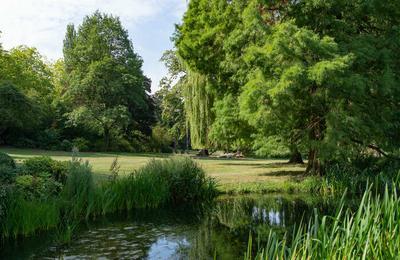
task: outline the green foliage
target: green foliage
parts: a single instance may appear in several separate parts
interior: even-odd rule
[[[89,151],[89,141],[82,137],[79,137],[72,140],[72,148],[76,147],[79,151],[86,152],[84,151]]]
[[[11,168],[15,168],[16,167],[14,159],[9,155],[5,153],[1,152],[0,153],[0,165],[3,165]]]
[[[59,194],[62,188],[62,184],[53,179],[50,174],[42,173],[36,176],[28,175],[17,176],[15,179],[15,189],[18,194],[25,199],[31,201],[36,199],[41,200],[45,200],[48,198],[53,197]]]
[[[254,259],[341,259],[347,258],[352,259],[395,259],[400,248],[400,239],[397,235],[400,217],[400,201],[396,192],[389,192],[387,188],[382,197],[378,196],[368,189],[364,195],[357,210],[354,212],[350,209],[345,210],[343,199],[341,205],[337,208],[337,212],[335,216],[319,216],[316,212],[313,220],[298,227],[294,232],[286,234],[282,240],[274,231],[270,232],[265,248],[260,250]],[[251,252],[252,245],[251,239],[249,242],[249,249],[245,255],[245,259],[253,259]]]
[[[35,200],[27,200],[20,196],[16,193],[11,195],[10,201],[7,207],[7,214],[4,221],[1,222],[0,226],[2,238],[12,237],[16,238],[19,236],[28,236],[34,234],[39,231],[43,231],[48,230],[57,226],[60,217],[59,212],[59,206],[56,200],[45,201],[47,202]]]
[[[266,128],[277,129],[281,128],[289,133],[286,137],[293,138],[309,148],[309,171],[320,172],[319,153],[320,146],[325,142],[327,123],[326,118],[331,110],[331,106],[335,106],[335,90],[344,88],[344,78],[352,59],[351,55],[341,55],[337,45],[332,38],[319,36],[311,31],[297,27],[290,23],[282,23],[274,27],[272,32],[267,39],[264,47],[251,48],[248,53],[247,62],[254,63],[259,72],[258,81],[250,81],[246,86],[241,98],[242,109],[247,117],[260,117],[255,119],[267,124]],[[291,144],[290,138],[287,142]]]
[[[61,195],[62,199],[66,202],[65,214],[67,214],[67,218],[76,219],[88,218],[92,212],[95,198],[95,185],[94,185],[91,167],[88,162],[84,163],[78,161],[74,161],[69,164],[68,173],[68,178]]]
[[[181,142],[185,142],[184,138],[186,137],[186,123],[182,90],[182,84],[177,84],[171,87],[171,80],[177,75],[172,75],[171,79],[163,78],[160,82],[160,89],[155,93],[155,97],[158,111],[158,120],[160,125],[167,128],[168,133],[172,137],[174,144],[174,149]],[[171,68],[169,70],[177,70],[175,69]],[[174,66],[170,64],[169,66]]]
[[[9,84],[2,84],[0,81],[0,103],[2,104],[0,107],[0,120],[2,123],[0,126],[0,137],[4,143],[6,135],[10,134],[11,131],[20,131],[36,124],[35,117],[36,108],[31,100],[20,91],[15,85]]]
[[[22,173],[26,175],[30,175],[36,177],[42,174],[48,174],[56,181],[61,183],[65,183],[67,179],[68,166],[66,165],[69,163],[54,160],[47,156],[40,157],[36,157],[30,158],[24,161],[22,168]]]
[[[183,89],[183,93],[185,101],[184,105],[186,114],[186,118],[190,131],[191,142],[192,148],[199,148],[197,149],[206,148],[209,144],[209,132],[214,116],[212,111],[213,97],[211,93],[211,82],[207,77],[199,73],[190,71],[182,84],[184,84]]]
[[[2,184],[6,184],[13,183],[15,179],[17,171],[16,170],[16,169],[6,165],[2,164],[0,164],[0,185]]]
[[[192,160],[188,158],[179,158],[175,159],[161,160],[158,161],[154,160],[149,162],[146,166],[141,169],[143,174],[150,173],[157,174],[159,178],[165,180],[169,189],[169,196],[168,201],[174,204],[185,204],[207,202],[212,200],[216,195],[215,181],[209,177],[207,177],[202,169]]]
[[[223,100],[216,101],[213,108],[215,115],[215,119],[211,127],[209,136],[211,141],[215,147],[225,149],[226,151],[235,150],[241,151],[245,150],[249,150],[251,142],[251,138],[249,134],[254,131],[248,124],[245,120],[241,119],[239,115],[239,107],[237,104],[237,99],[229,94],[222,99]]]
[[[164,153],[167,152],[171,152],[171,150],[170,146],[173,141],[173,139],[167,128],[159,125],[157,125],[152,129],[151,144],[152,148],[154,152],[160,152]]]
[[[269,136],[267,137],[259,135],[254,138],[253,150],[255,151],[255,155],[259,157],[272,158],[289,158],[291,154],[290,150],[287,147],[283,141],[279,136]]]
[[[119,19],[115,17],[96,12],[92,15],[86,17],[76,32],[73,26],[69,26],[64,44],[64,61],[66,65],[66,72],[70,80],[66,95],[73,107],[72,111],[68,113],[69,121],[71,125],[80,125],[97,132],[104,137],[104,146],[105,150],[109,149],[113,136],[123,133],[133,122],[133,116],[137,112],[142,112],[148,109],[148,97],[146,92],[148,87],[148,81],[141,70],[142,62],[141,58],[134,52],[132,44],[128,37],[127,31],[123,28]]]

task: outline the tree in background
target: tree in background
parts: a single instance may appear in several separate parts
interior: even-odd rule
[[[0,84],[0,128],[0,144],[7,143],[6,137],[13,132],[20,132],[26,129],[37,127],[37,122],[35,119],[35,115],[37,112],[37,108],[32,101],[17,88],[13,85],[8,83]]]
[[[69,114],[69,119],[71,123],[76,125],[81,124],[96,131],[104,137],[104,150],[110,149],[112,137],[126,133],[129,125],[133,124],[139,111],[148,111],[148,100],[149,80],[143,75],[141,58],[135,53],[127,32],[122,26],[118,18],[97,12],[85,18],[81,26],[75,31],[72,25],[68,26],[66,37],[64,41],[64,58],[65,68],[70,81],[66,94],[74,109]]]
[[[210,139],[215,148],[221,148],[227,152],[234,150],[235,151],[247,151],[251,150],[252,134],[255,131],[249,125],[247,121],[241,118],[239,112],[239,108],[237,105],[237,99],[232,95],[228,93],[222,100],[216,101],[213,108],[215,115],[215,119],[211,127],[210,134]]]
[[[12,144],[20,141],[25,138],[30,138],[35,139],[47,126],[51,124],[53,113],[51,102],[53,90],[51,69],[49,65],[35,48],[29,48],[25,46],[21,46],[7,51],[0,49],[0,82],[3,86],[2,93],[4,103],[1,104],[2,109],[9,110],[3,115],[7,117],[14,114],[15,118],[14,123],[21,122],[13,125],[13,131],[3,131],[2,140],[7,144]],[[18,105],[25,109],[26,118],[24,115],[17,116],[16,112],[21,111]],[[11,100],[15,100],[15,105],[6,100],[7,95]],[[7,124],[4,118],[4,126]]]

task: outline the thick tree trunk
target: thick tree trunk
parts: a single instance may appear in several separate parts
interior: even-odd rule
[[[289,163],[298,164],[302,164],[304,163],[302,157],[301,153],[298,151],[297,146],[296,148],[295,146],[290,149],[291,151],[291,157],[289,161]]]
[[[197,155],[199,156],[208,157],[209,156],[209,152],[208,149],[201,149],[198,153]]]
[[[321,176],[323,175],[323,169],[321,165],[321,162],[318,155],[318,150],[313,148],[314,149],[310,149],[308,155],[308,162],[307,166],[306,171],[307,174],[311,174]]]
[[[173,140],[173,152],[175,155],[176,151],[177,143],[177,139],[174,135]]]

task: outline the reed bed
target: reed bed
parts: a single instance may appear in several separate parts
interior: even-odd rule
[[[128,176],[113,179],[106,183],[96,186],[93,181],[92,170],[90,164],[77,161],[72,161],[69,165],[67,181],[60,195],[43,200],[27,200],[20,194],[11,195],[10,202],[7,206],[7,210],[5,218],[0,225],[0,237],[4,239],[11,237],[28,236],[37,232],[57,228],[58,235],[62,241],[72,237],[70,232],[83,220],[88,220],[97,216],[120,211],[126,212],[136,209],[156,208],[165,206],[196,205],[211,202],[217,194],[216,185],[213,179],[207,177],[202,169],[192,160],[188,158],[178,158],[165,160],[153,160],[143,167]]]
[[[266,245],[254,256],[252,254],[253,242],[250,236],[247,253],[246,251],[244,258],[248,259],[365,259],[399,259],[400,249],[400,200],[396,190],[391,189],[387,186],[383,195],[377,193],[369,188],[364,194],[357,210],[346,209],[344,199],[342,201],[335,216],[319,216],[316,212],[314,217],[309,222],[294,229],[293,233],[286,233],[283,238],[272,231],[269,234]]]

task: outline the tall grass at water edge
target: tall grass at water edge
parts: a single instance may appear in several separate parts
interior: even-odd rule
[[[177,158],[165,160],[153,160],[140,169],[125,177],[118,178],[98,186],[94,185],[91,167],[88,163],[76,161],[70,162],[67,181],[60,195],[46,200],[27,200],[17,194],[11,194],[10,201],[4,221],[0,226],[0,237],[4,239],[10,237],[27,236],[39,231],[58,227],[57,232],[63,241],[71,238],[71,234],[80,221],[90,219],[97,216],[118,211],[128,211],[140,208],[156,208],[169,205],[173,206],[182,205],[195,205],[210,202],[217,194],[215,181],[206,176],[204,172],[194,161],[187,158]]]
[[[247,251],[244,258],[248,259],[400,259],[400,201],[396,189],[390,190],[387,186],[382,196],[369,189],[364,194],[357,210],[346,209],[344,199],[335,216],[319,216],[316,212],[314,218],[294,229],[293,233],[286,233],[283,238],[272,231],[269,234],[266,245],[258,251],[257,255],[252,255],[253,243],[250,237]]]

